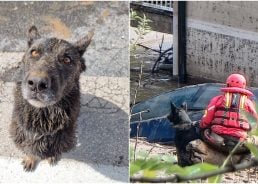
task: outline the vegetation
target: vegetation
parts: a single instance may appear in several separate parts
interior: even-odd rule
[[[138,44],[140,39],[143,39],[143,36],[150,32],[152,30],[149,24],[151,22],[152,22],[150,19],[146,18],[145,14],[143,14],[143,17],[140,17],[135,11],[131,10],[130,13],[130,20],[132,21],[136,21],[137,23],[138,24],[136,29],[135,32],[137,34],[137,38],[130,44],[130,49],[132,53],[136,48],[137,43]]]
[[[140,182],[187,182],[185,181],[197,182],[201,179],[208,179],[208,182],[213,183],[217,183],[221,182],[222,178],[222,174],[226,173],[245,169],[253,167],[258,165],[258,147],[251,143],[244,143],[250,150],[252,154],[252,159],[248,162],[237,164],[230,166],[226,166],[237,147],[243,143],[239,142],[235,147],[221,166],[214,165],[207,163],[201,163],[195,164],[191,166],[185,167],[180,167],[179,165],[175,164],[176,160],[173,156],[160,156],[162,155],[151,156],[147,153],[143,151],[138,151],[136,154],[136,160],[133,159],[134,151],[131,147],[130,152],[130,180],[133,182],[137,181]],[[254,130],[249,134],[258,136],[258,131]]]

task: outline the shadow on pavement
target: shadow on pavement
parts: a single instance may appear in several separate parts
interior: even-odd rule
[[[129,134],[128,123],[128,114],[120,108],[114,104],[102,98],[98,97],[88,94],[81,94],[81,110],[80,115],[77,122],[78,124],[77,130],[78,132],[78,141],[76,149],[70,152],[63,155],[63,158],[67,158],[74,159],[78,161],[82,161],[87,163],[100,164],[105,164],[109,165],[118,166],[128,167],[128,138]],[[112,179],[121,181],[126,182],[125,180],[121,180],[121,178],[113,178],[112,171],[108,172],[98,167],[94,167],[95,170],[108,177]]]
[[[123,182],[127,182],[129,172],[125,171],[128,166],[128,138],[129,134],[128,121],[128,114],[116,105],[102,98],[87,94],[81,94],[81,110],[80,115],[77,121],[78,127],[77,126],[78,143],[76,149],[63,155],[62,158],[67,158],[86,163],[99,173],[111,179]],[[13,100],[11,93],[14,86],[14,82],[10,82],[1,85],[0,96],[0,115],[1,119],[0,136],[1,140],[0,151],[0,155],[12,158],[22,158],[23,154],[14,145],[14,144],[10,138],[8,130],[11,119]],[[117,173],[112,168],[108,170],[102,167],[98,167],[98,165],[111,165],[121,167],[121,172]],[[18,167],[22,167],[20,164]]]

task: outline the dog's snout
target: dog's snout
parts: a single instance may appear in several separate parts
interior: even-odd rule
[[[28,86],[31,91],[40,92],[47,90],[50,86],[48,78],[44,77],[36,76],[30,76],[27,81],[28,85]]]

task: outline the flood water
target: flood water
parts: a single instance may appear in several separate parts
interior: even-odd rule
[[[135,89],[138,85],[138,81],[140,72],[141,64],[143,61],[143,70],[141,84],[139,88],[137,93],[136,102],[142,101],[147,99],[153,96],[155,96],[163,92],[178,88],[185,86],[198,84],[203,83],[212,82],[216,82],[210,80],[199,78],[195,78],[188,76],[187,82],[183,84],[178,82],[178,79],[172,76],[172,68],[167,70],[159,70],[157,73],[151,74],[151,70],[155,62],[159,56],[159,53],[153,51],[139,46],[136,50],[130,57],[130,103],[132,104],[134,100]]]

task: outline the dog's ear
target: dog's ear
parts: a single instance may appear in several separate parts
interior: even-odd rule
[[[181,105],[180,107],[184,110],[187,111],[188,109],[188,105],[186,101],[184,101]]]
[[[82,56],[91,42],[92,38],[94,34],[94,30],[91,30],[87,35],[79,40],[75,43],[75,47],[76,47],[80,55],[81,56]]]
[[[41,38],[40,37],[40,36],[36,27],[36,25],[35,27],[34,25],[30,27],[28,31],[28,45],[29,47],[33,44],[34,40]]]
[[[175,104],[174,103],[170,103],[171,107],[171,109],[170,113],[167,117],[170,122],[174,122],[177,116],[178,112],[178,110]]]
[[[178,109],[174,103],[171,103],[171,112],[174,116],[178,111]]]

